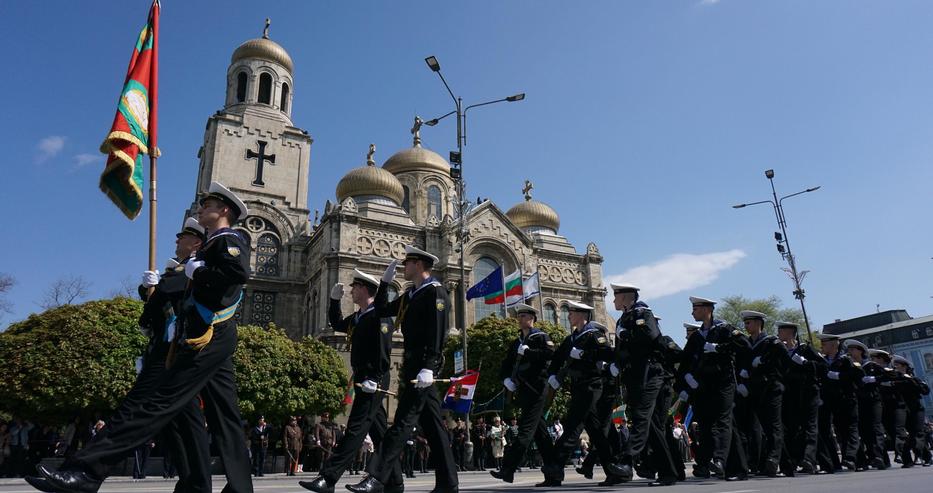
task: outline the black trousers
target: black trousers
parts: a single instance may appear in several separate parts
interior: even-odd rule
[[[512,444],[506,449],[502,463],[502,472],[513,472],[520,467],[530,444],[533,440],[541,454],[548,457],[553,455],[553,444],[547,430],[547,426],[543,418],[543,414],[546,401],[546,397],[544,392],[531,387],[526,383],[522,383],[513,395],[515,400],[514,404],[522,410],[521,416],[518,423],[519,429],[517,436],[513,439]]]
[[[789,389],[785,392],[782,410],[785,430],[785,443],[782,464],[787,471],[794,471],[804,460],[816,467],[817,462],[818,420],[819,398],[819,390],[808,387],[795,387]]]
[[[912,464],[915,458],[925,459],[926,447],[925,424],[925,408],[921,406],[913,409],[908,408],[907,412],[906,429],[908,434],[908,438],[902,458],[903,464]]]
[[[605,437],[607,445],[604,450],[599,449],[595,444],[591,446],[590,451],[583,460],[580,468],[592,471],[598,458],[601,465],[613,460],[621,455],[620,439],[611,421],[611,415],[614,408],[619,399],[619,389],[615,379],[603,380],[603,390],[592,411],[595,415],[595,419],[600,423],[599,435]]]
[[[861,467],[867,466],[875,458],[882,460],[888,455],[885,453],[884,436],[885,431],[882,422],[882,405],[880,397],[870,395],[858,397],[858,410],[859,434],[862,444],[858,458],[857,465]]]
[[[441,421],[440,402],[437,389],[433,387],[418,389],[407,383],[400,392],[393,425],[387,431],[378,452],[372,459],[370,469],[371,475],[385,485],[392,479],[396,465],[411,435],[413,426],[417,425],[425,436],[435,456],[435,486],[441,488],[458,486],[457,467],[454,461],[447,433]]]
[[[848,461],[855,462],[859,447],[858,418],[858,405],[855,396],[827,396],[820,407],[819,412],[819,423],[818,460],[822,469],[829,471],[841,468],[841,461]]]
[[[112,420],[103,437],[75,454],[73,461],[95,476],[105,478],[108,473],[108,462],[118,461],[128,452],[162,430],[201,393],[204,403],[204,413],[221,456],[228,476],[228,483],[223,491],[231,493],[249,493],[253,491],[249,471],[249,463],[238,405],[232,359],[237,339],[235,322],[229,321],[215,326],[212,340],[202,351],[180,350],[172,367],[164,371],[155,389],[124,415]]]
[[[712,460],[719,460],[725,463],[728,457],[729,449],[732,439],[732,427],[733,419],[732,412],[735,390],[735,383],[732,377],[719,380],[701,381],[693,400],[695,419],[698,423],[699,433],[699,442],[696,454],[696,465],[705,466]]]
[[[595,447],[603,467],[612,462],[610,447],[606,436],[603,432],[603,424],[598,417],[595,410],[603,391],[603,382],[601,378],[595,378],[571,383],[570,392],[571,396],[566,418],[563,423],[564,431],[555,444],[550,458],[545,458],[546,475],[550,479],[562,481],[564,474],[564,466],[577,447],[581,433],[585,428],[590,438],[591,447]]]
[[[754,423],[760,430],[760,448],[757,454],[754,448],[750,448],[751,453],[749,460],[758,471],[765,471],[769,469],[777,470],[780,464],[781,455],[784,447],[784,427],[782,414],[783,406],[783,387],[779,384],[769,384],[765,383],[758,388],[752,388],[749,398],[754,416]]]
[[[883,402],[882,420],[884,429],[887,437],[886,449],[892,448],[901,457],[903,457],[908,438],[908,434],[906,430],[907,410],[904,404]],[[890,465],[889,458],[885,452],[884,457],[886,464]]]
[[[635,458],[642,454],[646,447],[650,447],[649,462],[660,478],[677,478],[677,473],[666,432],[667,413],[670,405],[670,388],[665,383],[660,366],[650,365],[641,371],[635,371],[632,378],[625,381],[629,403],[627,410],[629,426],[629,437],[622,455],[622,462],[633,466]]]
[[[332,485],[336,483],[351,464],[355,461],[367,434],[372,438],[377,455],[387,430],[387,415],[383,404],[384,394],[376,393],[357,392],[354,398],[345,431],[333,452],[326,460],[321,468],[320,473],[328,483]],[[403,481],[400,461],[394,461],[388,485],[400,485]],[[367,465],[366,471],[371,474],[376,460],[371,459]]]

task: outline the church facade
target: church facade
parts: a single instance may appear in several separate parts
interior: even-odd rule
[[[354,267],[379,277],[391,260],[404,258],[404,246],[409,243],[439,256],[433,275],[455,294],[461,285],[458,233],[463,219],[466,236],[464,255],[465,288],[473,285],[501,265],[505,274],[520,269],[525,278],[539,272],[541,295],[528,302],[543,312],[541,318],[567,326],[567,301],[582,301],[596,307],[597,321],[608,322],[599,249],[591,243],[580,253],[559,231],[559,215],[545,203],[532,199],[527,185],[524,198],[506,212],[490,200],[471,204],[462,218],[457,215],[458,197],[448,161],[422,144],[416,120],[411,147],[399,150],[378,166],[373,145],[364,162],[363,151],[347,153],[360,156],[361,166],[348,171],[335,187],[334,195],[313,216],[307,202],[313,140],[310,133],[294,125],[292,117],[294,90],[293,61],[284,48],[268,38],[268,25],[263,37],[246,41],[233,52],[227,75],[225,106],[208,118],[203,144],[198,153],[200,164],[192,212],[212,181],[222,182],[249,204],[250,216],[236,227],[251,240],[251,276],[238,316],[241,323],[278,325],[292,337],[315,336],[339,346],[341,336],[328,329],[327,312],[329,290],[337,281],[349,285]],[[465,308],[466,326],[492,313],[504,316],[503,306],[470,302]],[[389,298],[405,289],[400,275]],[[452,313],[456,313],[462,300],[452,293]],[[348,314],[354,309],[348,296],[342,309]]]

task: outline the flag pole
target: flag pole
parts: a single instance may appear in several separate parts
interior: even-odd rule
[[[156,270],[156,242],[157,220],[157,160],[160,152],[157,146],[158,113],[157,109],[158,99],[158,42],[159,24],[161,5],[159,0],[154,0],[152,10],[153,14],[152,25],[152,51],[151,74],[149,93],[150,101],[149,128],[149,144],[150,172],[149,203],[150,207],[149,226],[148,264],[148,270]],[[150,287],[150,294],[154,289]]]

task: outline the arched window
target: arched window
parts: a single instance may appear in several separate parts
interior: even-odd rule
[[[256,290],[252,292],[251,299],[251,323],[263,325],[273,322],[275,309],[276,293],[274,292]]]
[[[558,322],[556,309],[554,305],[550,303],[544,304],[544,321],[555,324]]]
[[[405,211],[410,213],[410,190],[408,186],[403,186],[403,200],[401,206]]]
[[[283,83],[282,86],[280,105],[280,110],[287,113],[287,109],[289,93],[289,87],[287,83]]]
[[[477,298],[470,301],[474,304],[475,316],[475,321],[477,322],[489,315],[494,314],[503,319],[505,315],[503,303],[486,305],[483,299]],[[476,284],[497,269],[499,265],[496,261],[488,257],[481,257],[476,261],[472,275],[473,279],[472,284]]]
[[[236,100],[239,104],[246,100],[248,76],[246,72],[241,72],[237,74]]]
[[[560,307],[559,323],[563,327],[568,331],[572,329],[570,325],[569,316],[569,310],[567,304]]]
[[[256,274],[264,276],[277,276],[280,274],[279,263],[279,258],[280,243],[276,236],[269,234],[264,234],[257,240],[256,259]]]
[[[271,104],[272,100],[272,76],[267,73],[263,73],[260,75],[259,88],[259,92],[258,103]]]
[[[427,213],[427,217],[434,217],[439,219],[442,217],[441,206],[441,191],[439,187],[435,185],[431,185],[428,189],[427,194],[428,202]]]

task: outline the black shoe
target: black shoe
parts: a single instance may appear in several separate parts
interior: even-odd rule
[[[776,462],[771,460],[767,460],[762,468],[756,473],[760,476],[772,477],[776,477],[779,470],[779,464]]]
[[[384,485],[384,493],[404,493],[404,484],[402,483],[391,485]]]
[[[870,464],[872,468],[880,470],[886,469],[887,467],[884,462],[883,459],[879,458],[876,458],[872,459]]]
[[[726,481],[743,481],[748,480],[748,474],[746,473],[741,473],[743,474],[730,475],[726,477],[725,478]]]
[[[854,461],[846,460],[842,461],[842,466],[846,469],[850,471],[855,471],[856,469],[856,465]]]
[[[429,492],[431,493],[458,493],[458,486],[454,485],[456,486],[436,487]]]
[[[383,484],[372,476],[368,476],[363,480],[356,484],[352,485],[346,485],[345,488],[354,493],[384,493],[384,488]]]
[[[611,463],[603,466],[604,471],[608,477],[616,477],[622,480],[622,482],[629,481],[633,478],[633,474],[632,467],[626,464],[621,464]]]
[[[97,479],[84,472],[78,471],[53,471],[43,465],[38,465],[37,470],[42,478],[46,479],[50,487],[59,492],[66,493],[96,493],[102,484],[102,480]]]
[[[593,479],[593,473],[592,469],[586,468],[588,469],[585,469],[581,467],[577,467],[575,470],[577,473],[585,477],[586,479],[591,480]]]
[[[58,490],[52,487],[50,483],[44,477],[30,476],[25,476],[24,478],[27,483],[32,486],[36,489],[40,491],[51,493],[57,492]]]
[[[710,467],[710,475],[715,476],[722,478],[726,477],[725,476],[725,468],[723,460],[715,459],[712,463]]]
[[[654,480],[656,477],[656,472],[643,464],[639,464],[635,466],[635,472],[638,476],[642,478]]]
[[[543,482],[535,484],[535,487],[559,487],[561,486],[561,482],[560,480],[552,479],[545,479]]]
[[[492,470],[494,471],[489,471],[490,475],[495,478],[503,481],[509,483],[513,483],[514,479],[514,472],[502,470]]]
[[[674,485],[677,481],[677,477],[661,477],[649,483],[649,486],[667,486]]]
[[[816,474],[816,468],[810,461],[805,460],[800,463],[801,472],[807,474]]]
[[[694,465],[692,472],[692,476],[699,478],[710,478],[711,476],[709,468],[705,466],[699,465]]]
[[[299,481],[299,485],[305,489],[319,493],[334,493],[334,485],[330,484],[321,476],[318,476],[310,481]]]

